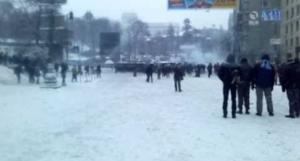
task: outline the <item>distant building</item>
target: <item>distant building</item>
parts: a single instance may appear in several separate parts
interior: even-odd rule
[[[300,49],[300,39],[299,41],[300,33],[300,0],[282,0],[282,20],[281,31],[282,51],[281,59],[285,61],[285,56],[287,53],[291,53],[295,56],[299,57]]]
[[[148,23],[149,31],[151,35],[151,36],[155,36],[159,34],[165,35],[166,33],[167,35],[167,32],[170,26],[172,25],[174,29],[175,33],[179,33],[180,31],[180,25],[175,23]]]

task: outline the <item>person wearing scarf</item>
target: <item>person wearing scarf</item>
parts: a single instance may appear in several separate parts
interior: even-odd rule
[[[254,71],[252,89],[256,88],[257,104],[257,111],[256,115],[258,116],[262,116],[263,108],[263,96],[264,94],[267,104],[267,108],[269,115],[270,116],[274,116],[273,104],[272,97],[272,93],[275,82],[275,69],[273,65],[271,63],[269,55],[266,54],[262,56],[261,61],[261,62],[256,65],[254,69]]]

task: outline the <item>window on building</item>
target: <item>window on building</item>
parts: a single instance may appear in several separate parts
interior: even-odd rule
[[[299,19],[296,23],[296,30],[298,33],[299,29]]]
[[[296,46],[299,46],[299,37],[297,35],[296,40]]]
[[[293,18],[295,13],[295,11],[293,7],[291,10],[291,18]]]
[[[289,26],[287,25],[286,24],[285,29],[286,34],[290,33],[289,32]]]
[[[293,48],[294,44],[294,40],[295,39],[291,38],[290,43],[290,47]]]
[[[289,11],[286,11],[286,20],[289,20]]]
[[[300,14],[300,5],[297,5],[297,16],[299,16]]]
[[[292,22],[290,25],[291,30],[290,33],[292,36],[294,33],[294,26]]]

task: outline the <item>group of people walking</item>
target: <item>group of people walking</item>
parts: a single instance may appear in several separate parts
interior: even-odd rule
[[[226,62],[222,64],[218,73],[218,78],[222,81],[223,85],[223,117],[227,118],[228,114],[228,110],[227,110],[229,94],[231,95],[231,103],[232,101],[231,114],[232,118],[236,118],[236,114],[250,114],[250,91],[251,89],[256,91],[257,102],[256,103],[256,116],[263,116],[263,97],[265,97],[267,106],[267,111],[270,117],[274,116],[274,110],[273,105],[272,94],[275,84],[277,80],[276,77],[279,77],[283,92],[287,91],[287,94],[289,102],[290,111],[288,115],[285,116],[288,118],[292,118],[299,117],[300,107],[300,96],[300,64],[298,59],[293,59],[290,53],[289,55],[288,62],[283,64],[276,69],[274,65],[271,62],[270,55],[264,54],[258,62],[253,66],[251,66],[246,58],[241,59],[240,64],[235,64],[235,58],[232,54],[228,56]],[[238,105],[236,102],[236,98],[238,94]]]

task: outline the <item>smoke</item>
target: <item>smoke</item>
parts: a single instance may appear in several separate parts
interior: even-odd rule
[[[224,55],[219,52],[216,51],[212,52],[204,52],[195,45],[182,45],[180,48],[181,51],[180,56],[183,60],[183,61],[187,63],[198,64],[204,64],[215,63],[219,63],[224,62]]]

